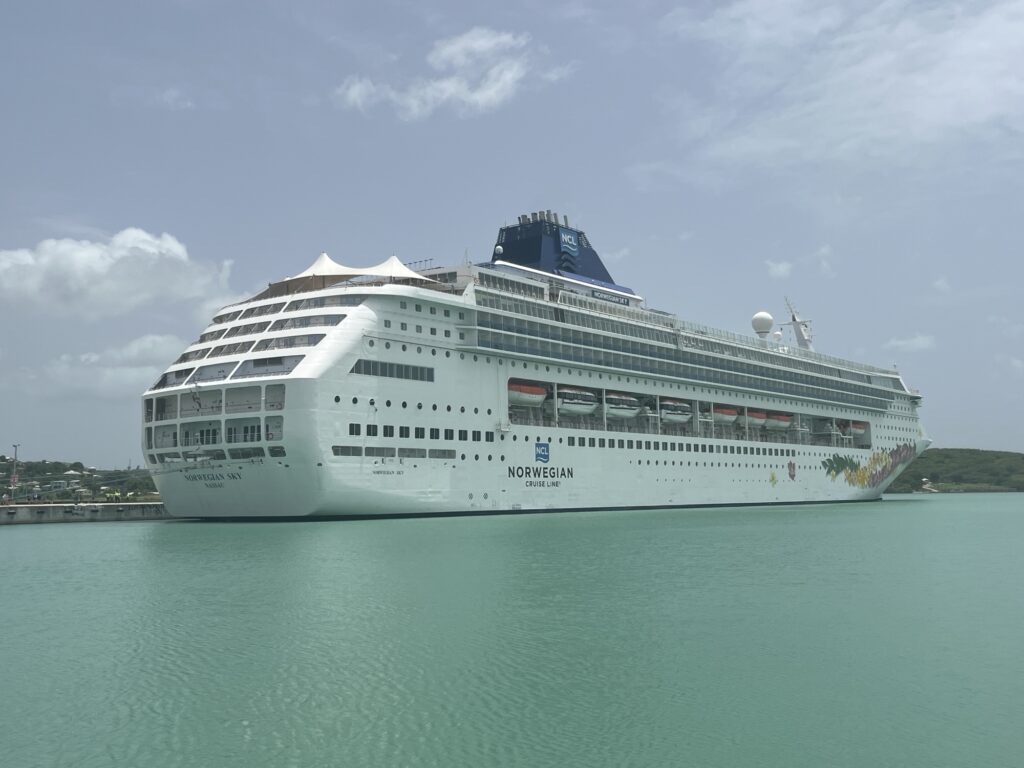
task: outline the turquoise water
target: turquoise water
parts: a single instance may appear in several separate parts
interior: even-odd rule
[[[17,526],[0,529],[0,706],[0,763],[11,768],[148,766],[1012,766],[1024,763],[1024,497],[1008,494],[895,497],[880,504],[274,524],[165,522]]]

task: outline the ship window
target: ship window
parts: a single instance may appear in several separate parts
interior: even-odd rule
[[[430,335],[435,336],[437,335],[437,331],[436,327],[431,327],[430,330]]]
[[[394,425],[383,425],[383,437],[390,438],[394,437]]]
[[[589,447],[595,447],[596,443],[595,438],[589,438],[588,441]]]
[[[405,365],[365,359],[359,359],[351,370],[351,373],[432,382],[434,381],[434,369],[430,367]]]
[[[231,379],[238,379],[257,376],[281,376],[289,374],[304,358],[303,354],[294,356],[262,358],[251,360],[244,360]]]
[[[488,432],[485,432],[485,442],[494,442],[494,432],[490,431],[486,431]]]
[[[472,433],[472,440],[475,441],[480,441],[481,439],[481,431],[475,429]]]
[[[384,323],[384,327],[387,328],[391,328],[392,322],[391,324],[391,320],[385,318]]]
[[[223,363],[204,366],[197,369],[190,381],[193,383],[204,381],[213,381],[226,379],[238,363],[232,362]]]
[[[159,389],[181,385],[195,369],[193,368],[188,368],[175,371],[165,372],[154,385],[151,389]]]
[[[416,325],[415,328],[415,332],[418,333],[422,333],[422,325]]]
[[[422,312],[422,305],[417,303],[416,305],[415,303],[415,311],[418,312]]]
[[[262,322],[258,323],[246,324],[232,327],[224,334],[224,338],[229,338],[241,335],[247,335],[260,333],[266,330],[270,324],[269,322]]]
[[[361,304],[366,297],[365,295],[333,295],[329,296],[303,299],[290,302],[285,310],[289,312],[294,311],[339,306],[357,306]]]
[[[600,438],[598,441],[598,447],[602,448],[606,447],[606,442],[605,438]]]
[[[257,352],[276,349],[282,349],[300,347],[310,347],[316,345],[325,338],[325,334],[307,334],[301,335],[265,339],[257,342],[253,351]]]
[[[301,316],[283,319],[275,321],[269,330],[276,331],[312,327],[321,327],[334,326],[340,324],[347,316],[343,314],[336,315],[323,315]]]
[[[398,450],[398,457],[405,458],[426,458],[428,450],[420,448],[414,448],[400,447]]]
[[[241,459],[263,457],[265,454],[264,449],[260,447],[246,447],[244,448],[237,448],[229,449],[228,452],[229,457],[233,459]]]
[[[399,438],[410,438],[410,427],[406,426],[399,426]]]
[[[463,429],[458,431],[458,438],[460,441],[464,441],[468,440],[468,431]]]
[[[429,313],[432,315],[436,315],[436,307],[430,305],[429,309]]]
[[[182,354],[175,360],[173,364],[178,364],[188,362],[206,357],[210,351],[209,347],[187,352]]]
[[[361,425],[358,423],[349,423],[349,436],[359,436],[361,431]]]
[[[417,439],[423,439],[425,436],[425,428],[421,427],[414,427],[414,437]]]
[[[215,317],[212,322],[214,324],[220,324],[228,322],[238,318],[242,311],[236,311],[223,314]]]
[[[435,440],[440,438],[440,428],[430,428],[430,439]]]
[[[450,317],[450,310],[446,309],[442,311],[444,312],[443,313],[444,317]]]
[[[365,450],[365,456],[384,457],[394,457],[396,453],[396,449],[391,447],[367,447]]]
[[[456,459],[456,453],[454,450],[446,449],[430,449],[428,453],[429,458],[448,459]]]
[[[654,441],[653,446],[653,450],[660,450],[660,446],[658,441]],[[648,443],[648,447],[650,447],[650,443]]]
[[[282,457],[286,456],[286,452],[284,446],[271,446],[268,448],[268,452],[271,457]]]
[[[362,456],[362,447],[358,446],[342,446],[334,445],[332,449],[333,454],[337,456]]]
[[[269,305],[265,305],[248,309],[241,314],[242,319],[276,313],[280,311],[284,308],[285,304],[283,302]]]
[[[209,357],[215,357],[236,354],[242,354],[248,352],[252,347],[254,342],[250,341],[246,341],[214,347],[210,352]]]
[[[617,448],[622,449],[625,447],[624,440],[620,439],[616,442],[618,443]]]
[[[570,435],[567,439],[567,445],[571,447],[575,447],[575,437]]]
[[[374,437],[378,435],[378,426],[374,424],[366,424],[366,435],[369,437]]]
[[[405,331],[406,331],[408,327],[406,322],[401,322],[400,325],[400,330]]]
[[[454,440],[454,429],[444,429],[444,440]]]
[[[400,308],[403,309],[407,309],[407,302],[405,301],[400,301]]]

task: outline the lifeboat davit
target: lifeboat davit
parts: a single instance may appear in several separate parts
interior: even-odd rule
[[[547,396],[547,392],[546,388],[537,384],[522,382],[509,382],[508,387],[509,405],[535,407],[542,405]]]
[[[667,399],[662,399],[660,403],[660,412],[662,421],[669,423],[684,423],[689,421],[692,416],[692,410],[689,403],[682,401]]]
[[[789,414],[777,412],[768,412],[766,415],[765,427],[768,429],[781,430],[788,429],[792,424],[793,415]]]
[[[735,406],[721,405],[717,405],[713,407],[713,422],[720,423],[726,424],[735,422],[738,416],[738,410]]]
[[[744,417],[745,419],[745,425],[752,427],[761,427],[766,423],[767,415],[765,411],[748,409],[745,416],[740,419],[741,423],[744,423]]]
[[[612,392],[608,392],[605,396],[605,414],[608,418],[623,419],[633,418],[638,415],[641,406],[639,401],[636,397],[627,394]]]
[[[596,394],[589,390],[570,387],[559,387],[557,389],[557,405],[559,414],[572,415],[591,415],[597,408],[598,402]]]
[[[866,432],[867,427],[867,423],[862,421],[853,421],[851,424],[851,429],[852,435],[857,436],[863,436]]]

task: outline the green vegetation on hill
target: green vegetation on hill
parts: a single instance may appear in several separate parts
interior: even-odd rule
[[[928,478],[934,488],[941,491],[1024,491],[1024,454],[1020,453],[971,449],[934,448],[928,450],[911,464],[896,480],[887,491],[893,493],[906,493],[921,489],[922,478]]]
[[[17,469],[18,480],[12,499],[17,502],[118,501],[137,500],[142,501],[155,497],[156,489],[147,470],[140,468],[102,470],[84,466],[81,462],[41,461],[19,461]],[[13,468],[13,457],[0,455],[0,493],[11,495],[11,475]]]

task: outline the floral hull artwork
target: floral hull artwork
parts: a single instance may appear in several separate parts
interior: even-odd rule
[[[872,453],[866,464],[850,457],[836,454],[822,462],[824,469],[834,482],[841,474],[849,485],[861,488],[876,488],[892,475],[899,467],[916,457],[916,448],[914,443],[906,443],[888,451],[883,450]]]

